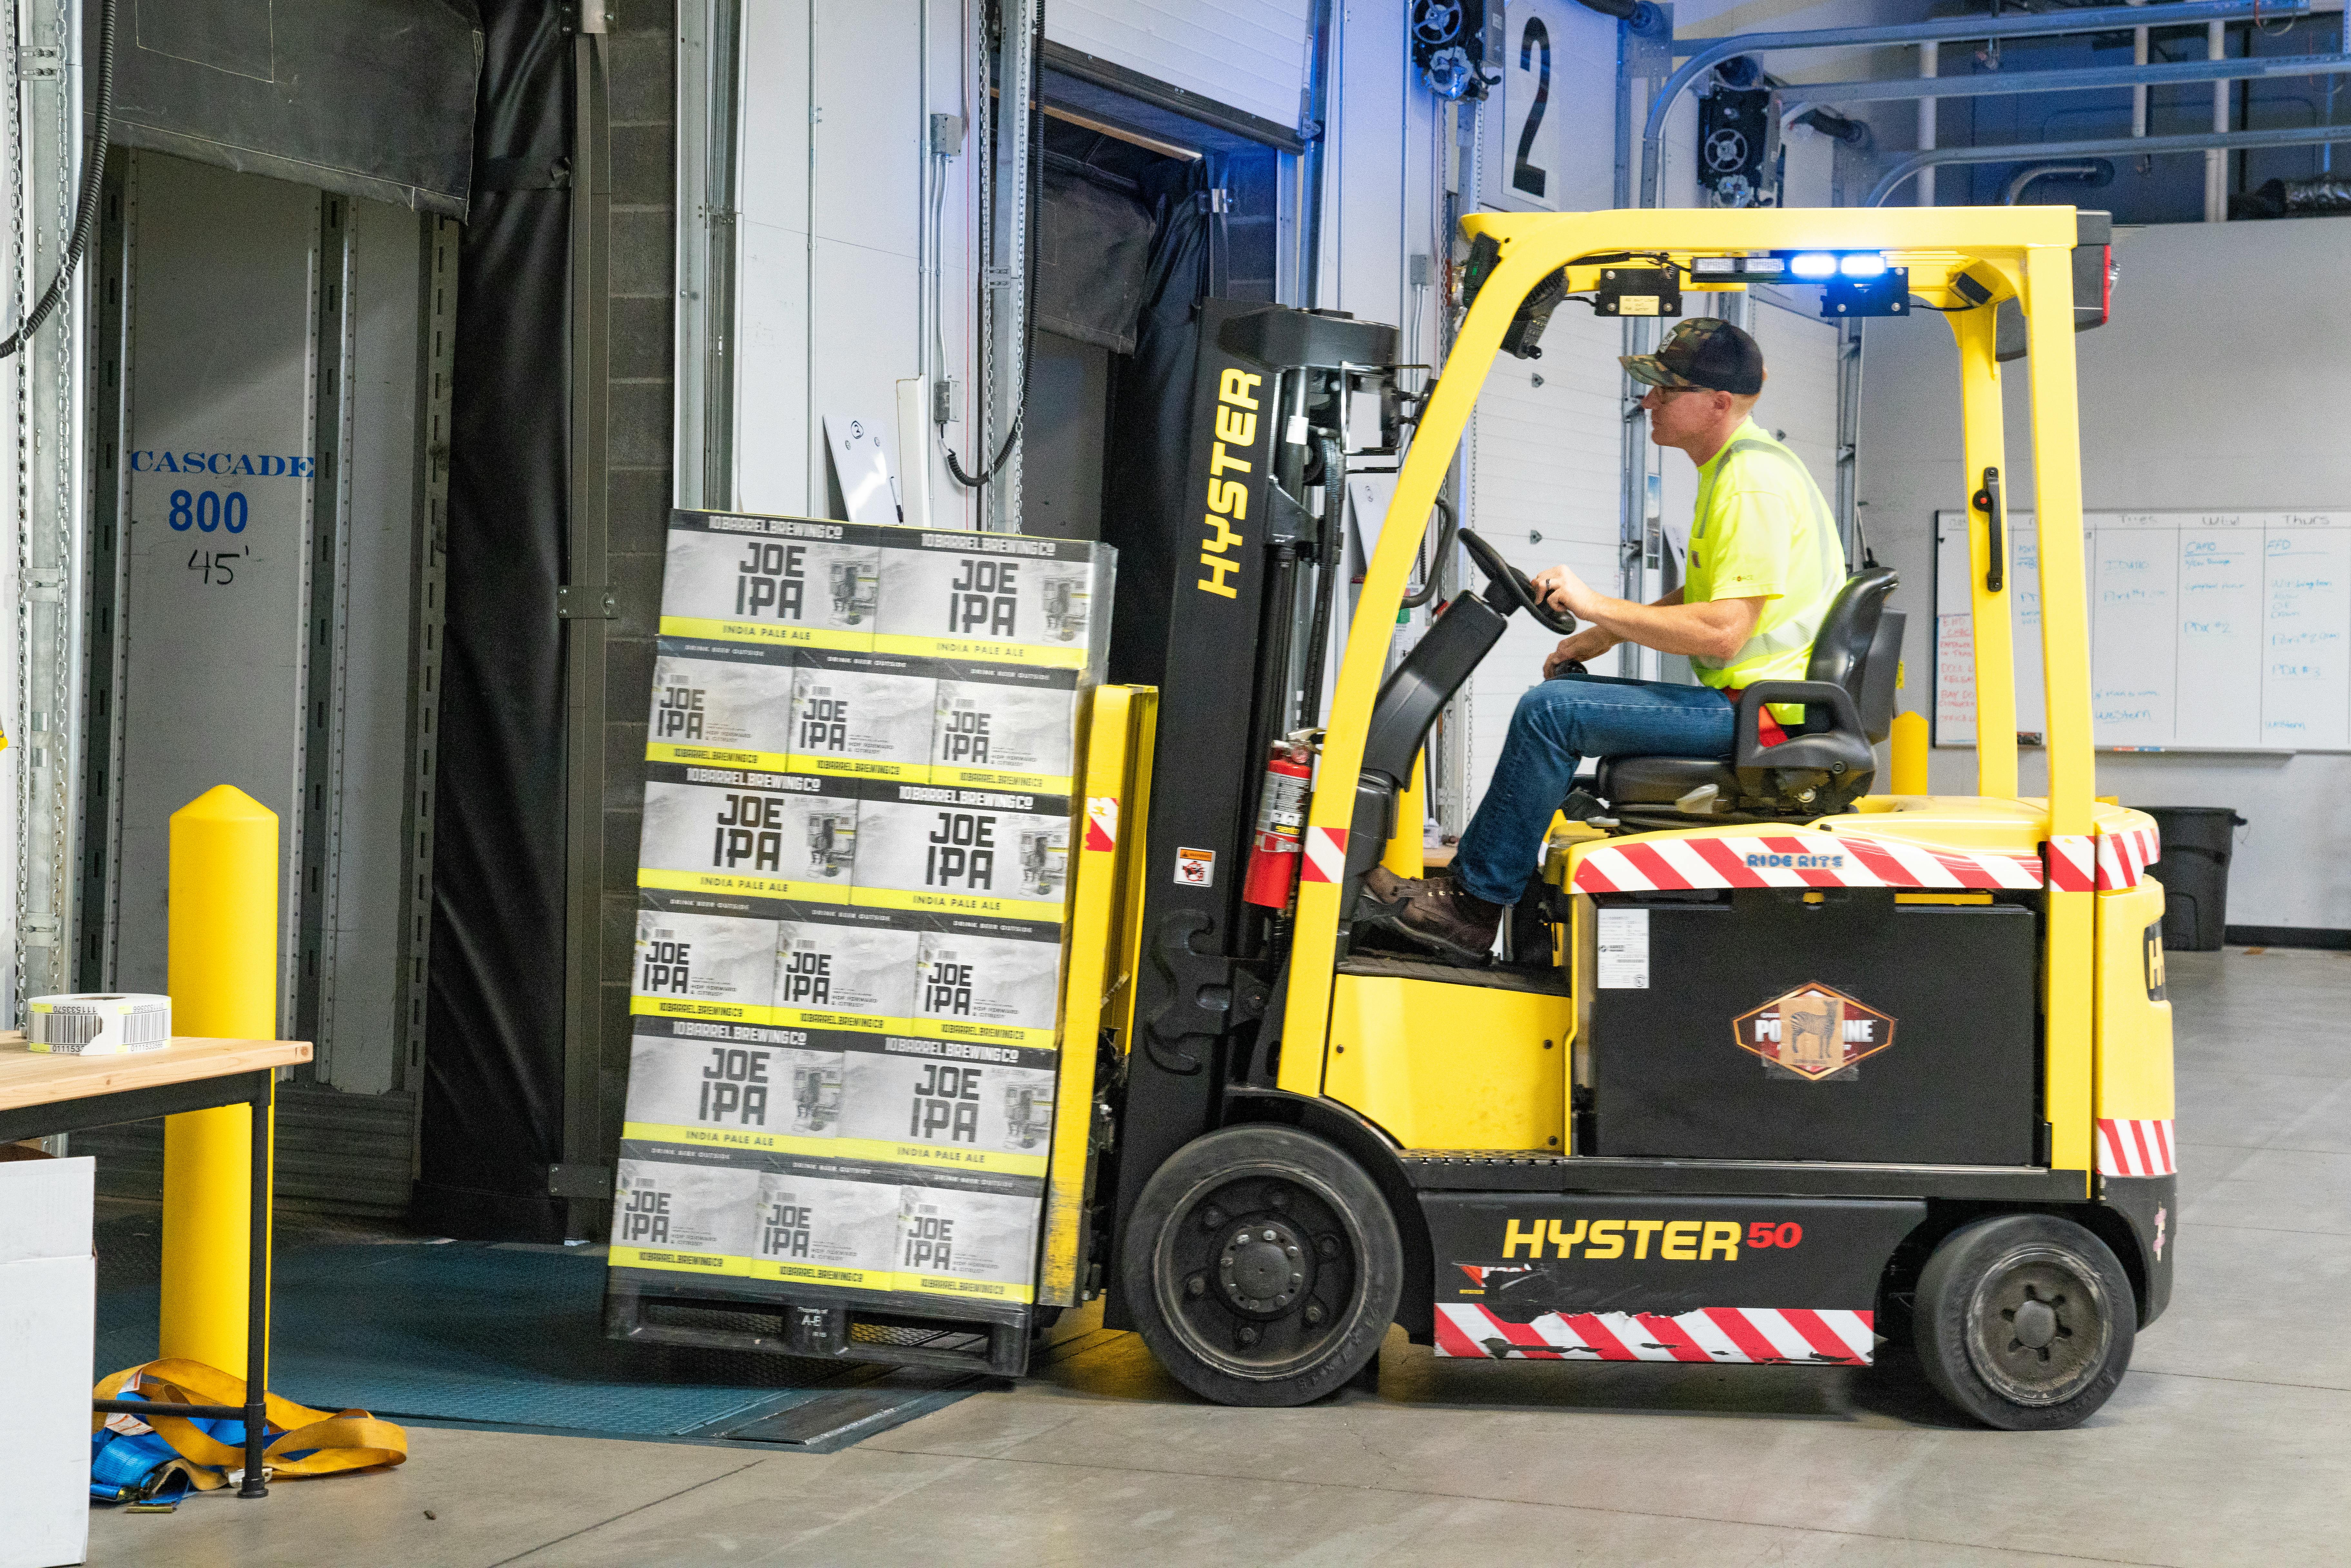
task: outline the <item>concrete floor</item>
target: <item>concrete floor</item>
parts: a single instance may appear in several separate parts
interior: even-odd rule
[[[2286,1565],[2351,1561],[2351,954],[2238,951],[2173,955],[2182,1169],[2178,1292],[2115,1399],[2085,1428],[2048,1436],[1984,1432],[1949,1416],[1909,1372],[1447,1363],[1392,1338],[1376,1395],[1348,1393],[1311,1409],[1258,1412],[1208,1407],[1166,1380],[1131,1336],[1093,1333],[1062,1343],[1038,1374],[827,1458],[580,1438],[420,1430],[400,1471],[283,1485],[263,1502],[202,1497],[172,1516],[94,1515],[91,1563],[181,1568],[791,1564],[1379,1564],[1805,1565],[2104,1563]]]

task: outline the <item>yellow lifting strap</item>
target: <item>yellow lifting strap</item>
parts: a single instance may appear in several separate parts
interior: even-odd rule
[[[191,1479],[198,1490],[215,1490],[245,1464],[245,1449],[217,1441],[187,1418],[168,1414],[172,1405],[242,1406],[247,1401],[246,1382],[204,1363],[168,1357],[132,1367],[102,1378],[93,1390],[94,1400],[121,1399],[129,1389],[154,1405],[155,1410],[136,1413],[191,1467]],[[273,1394],[266,1396],[266,1422],[280,1434],[271,1439],[264,1454],[274,1478],[308,1477],[405,1462],[408,1442],[404,1428],[358,1408],[333,1413],[309,1408]],[[110,1417],[93,1413],[93,1434]]]

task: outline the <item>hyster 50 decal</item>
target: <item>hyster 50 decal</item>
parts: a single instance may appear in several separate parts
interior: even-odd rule
[[[1628,1257],[1638,1261],[1655,1258],[1668,1262],[1739,1261],[1741,1249],[1792,1249],[1801,1246],[1803,1231],[1800,1222],[1740,1222],[1729,1220],[1586,1219],[1538,1218],[1526,1221],[1507,1219],[1502,1255],[1505,1260],[1523,1254],[1531,1259],[1579,1257],[1591,1262]]]
[[[1252,471],[1249,458],[1233,454],[1251,451],[1256,442],[1259,403],[1252,394],[1264,377],[1229,367],[1220,373],[1207,488],[1207,534],[1200,560],[1209,573],[1196,584],[1202,591],[1234,600],[1238,592],[1226,579],[1239,570],[1242,536],[1236,526],[1246,518],[1249,488],[1241,482],[1223,477],[1228,472],[1247,475]]]

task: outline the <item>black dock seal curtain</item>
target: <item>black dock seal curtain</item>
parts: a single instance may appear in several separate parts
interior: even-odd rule
[[[560,1241],[567,1206],[549,1194],[549,1168],[561,1157],[565,957],[565,683],[556,589],[565,579],[569,420],[568,352],[573,39],[562,7],[538,0],[486,0],[472,214],[462,237],[445,565],[447,573],[426,1052],[415,1218],[432,1232],[468,1239]]]
[[[117,143],[453,217],[466,216],[483,24],[472,0],[120,0],[114,140]],[[99,0],[84,0],[84,37],[96,38]]]

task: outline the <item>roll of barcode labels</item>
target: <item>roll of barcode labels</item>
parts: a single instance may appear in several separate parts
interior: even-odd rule
[[[65,1054],[116,1054],[162,1050],[171,1040],[171,998],[154,994],[94,993],[40,997],[29,1000],[26,1044],[32,1051]]]

